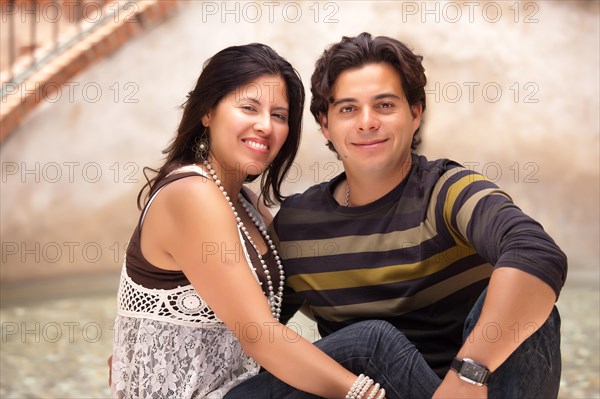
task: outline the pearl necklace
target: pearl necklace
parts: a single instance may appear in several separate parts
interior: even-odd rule
[[[348,182],[347,185],[345,193],[345,202],[344,206],[347,207],[349,207],[350,201],[350,188]]]
[[[282,263],[274,244],[267,232],[265,227],[260,224],[256,217],[252,214],[250,210],[243,200],[243,196],[238,193],[238,200],[246,212],[262,235],[273,254],[279,271],[280,279],[279,286],[275,295],[271,277],[267,265],[258,248],[253,241],[248,231],[235,208],[228,194],[225,190],[220,179],[218,177],[212,166],[208,161],[204,160],[204,164],[212,178],[220,189],[231,208],[236,219],[238,229],[242,231],[248,241],[252,246],[257,254],[267,280],[268,300],[273,317],[279,321],[281,310],[284,282],[284,273]],[[256,268],[250,264],[250,265],[256,272]]]

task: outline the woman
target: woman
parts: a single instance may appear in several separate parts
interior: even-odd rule
[[[270,213],[243,184],[262,176],[260,194],[266,206],[282,200],[280,186],[296,154],[299,145],[304,93],[302,83],[291,65],[266,45],[251,44],[223,49],[207,62],[193,91],[189,93],[176,137],[169,148],[166,162],[148,183],[149,195],[129,245],[121,277],[112,364],[112,389],[114,397],[175,398],[220,398],[235,385],[258,373],[260,365],[293,387],[322,397],[383,398],[386,392],[370,379],[352,374],[296,333],[278,322],[282,299],[284,272],[276,250],[265,228]]]

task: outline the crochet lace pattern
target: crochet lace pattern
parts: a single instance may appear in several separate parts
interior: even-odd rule
[[[147,318],[159,321],[165,321],[186,326],[192,326],[223,325],[223,323],[197,293],[191,284],[173,289],[149,289],[135,283],[127,274],[125,264],[123,264],[118,295],[118,314],[125,316]]]

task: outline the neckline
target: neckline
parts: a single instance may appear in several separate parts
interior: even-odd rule
[[[334,196],[335,187],[347,181],[346,172],[343,172],[328,182],[327,187],[327,200],[331,208],[334,212],[354,214],[359,214],[375,210],[399,198],[404,190],[417,165],[416,155],[412,154],[412,164],[410,169],[406,176],[400,181],[400,183],[387,193],[381,197],[370,203],[364,205],[347,207],[337,202]]]

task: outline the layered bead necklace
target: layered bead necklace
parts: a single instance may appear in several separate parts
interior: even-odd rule
[[[344,205],[345,207],[349,207],[350,203],[350,188],[348,182],[347,184],[345,194],[345,201]]]
[[[284,273],[282,263],[274,244],[267,232],[265,227],[260,224],[258,219],[253,214],[244,201],[242,195],[238,193],[238,200],[248,215],[262,235],[266,243],[273,254],[276,262],[280,277],[279,286],[276,293],[275,293],[271,276],[265,261],[260,253],[259,249],[252,239],[249,232],[237,212],[234,205],[212,166],[207,160],[204,160],[204,164],[215,183],[220,189],[231,208],[235,217],[239,230],[241,230],[248,241],[257,253],[259,261],[266,277],[268,294],[267,292],[267,297],[273,317],[279,321],[281,310],[284,282]],[[251,264],[250,265],[256,273],[256,268]]]

